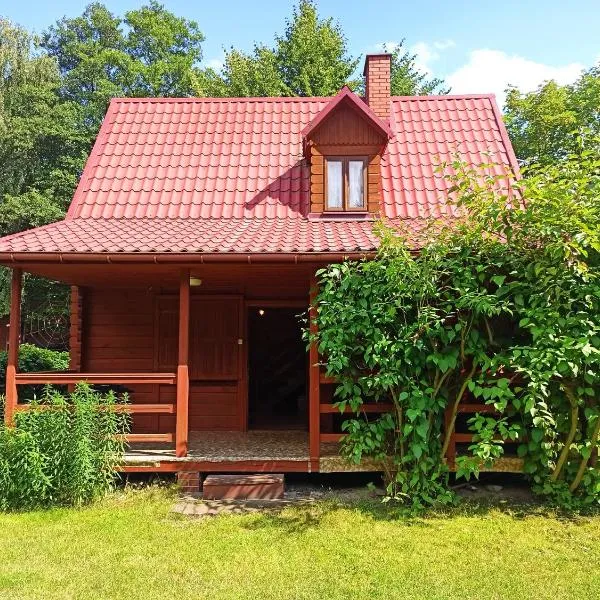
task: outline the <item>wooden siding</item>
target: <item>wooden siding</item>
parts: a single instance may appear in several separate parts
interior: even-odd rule
[[[82,312],[83,294],[82,289],[76,286],[72,286],[70,300],[70,315],[69,346],[70,351],[69,360],[69,370],[74,371],[81,371],[82,358],[81,354],[82,348]]]
[[[311,136],[311,140],[318,146],[327,145],[343,145],[347,146],[364,145],[378,146],[382,145],[385,141],[381,133],[375,129],[367,120],[357,113],[357,111],[348,106],[343,106],[340,104],[324,121],[314,132]]]
[[[165,370],[155,368],[154,349],[155,332],[154,313],[154,293],[144,290],[120,290],[88,288],[86,292],[83,308],[81,370],[88,372],[151,372]],[[172,419],[171,415],[135,414],[133,418],[133,433],[171,432],[174,428],[159,428],[162,420]],[[132,403],[150,404],[160,402],[159,385],[127,385],[127,389],[130,393],[130,399]]]
[[[246,426],[246,345],[244,299],[255,306],[284,302],[296,303],[299,312],[306,305],[310,274],[314,268],[309,265],[281,266],[206,265],[193,268],[192,275],[202,279],[202,287],[192,289],[190,317],[190,364],[189,429],[243,430]],[[85,287],[73,296],[71,310],[78,321],[81,359],[79,369],[85,373],[156,372],[175,372],[178,356],[178,293],[175,284],[125,288],[126,279],[114,275],[111,287]],[[149,385],[127,384],[133,404],[175,404],[175,386],[154,384]],[[148,413],[132,415],[134,433],[172,433],[175,429],[175,414]],[[73,328],[71,340],[78,343]]]

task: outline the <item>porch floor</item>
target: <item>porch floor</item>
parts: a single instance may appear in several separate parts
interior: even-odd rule
[[[290,471],[311,472],[308,432],[296,430],[251,430],[246,432],[224,431],[192,431],[189,435],[187,457],[176,457],[173,444],[141,443],[133,443],[126,449],[124,466],[127,471],[184,470],[187,465],[199,466],[204,472],[235,472],[242,471],[285,472]],[[381,469],[376,464],[366,461],[359,465],[349,463],[339,455],[339,443],[326,443],[321,445],[318,472],[368,471],[376,471]]]
[[[181,458],[176,458],[173,444],[132,443],[128,448],[125,455],[126,463],[165,460],[172,460],[188,462],[226,462],[251,461],[309,461],[308,432],[293,430],[252,430],[247,432],[227,431],[190,431],[188,442],[188,456]]]

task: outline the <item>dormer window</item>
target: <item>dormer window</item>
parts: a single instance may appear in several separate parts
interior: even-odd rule
[[[366,187],[366,177],[368,161],[367,157],[347,156],[330,156],[325,158],[325,210],[330,211],[367,211]]]

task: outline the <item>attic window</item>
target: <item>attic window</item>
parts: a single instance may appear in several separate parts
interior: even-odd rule
[[[352,156],[350,157],[330,156],[325,159],[325,207],[327,211],[365,211],[367,206],[366,199],[366,187],[365,183],[367,170],[368,158]]]

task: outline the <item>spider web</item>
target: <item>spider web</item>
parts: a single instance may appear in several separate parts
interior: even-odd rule
[[[37,304],[34,310],[25,315],[23,320],[22,339],[41,347],[64,350],[69,348],[69,328],[70,324],[69,313],[69,299],[57,298],[48,298]]]

